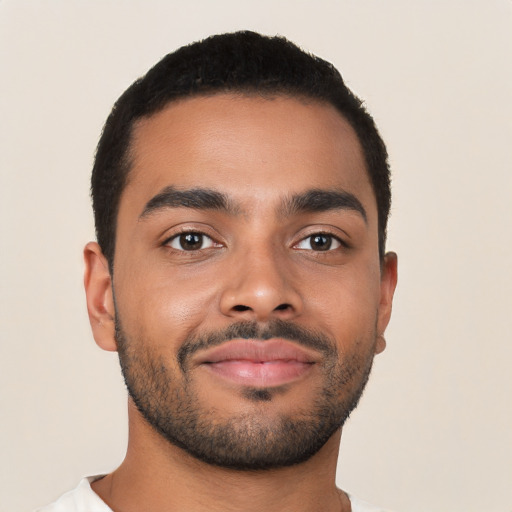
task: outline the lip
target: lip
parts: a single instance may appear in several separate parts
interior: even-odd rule
[[[275,338],[270,340],[242,339],[231,340],[219,346],[201,353],[197,361],[199,365],[214,374],[222,378],[241,385],[256,387],[274,387],[286,384],[301,378],[306,375],[319,360],[318,353],[303,348],[287,340]]]

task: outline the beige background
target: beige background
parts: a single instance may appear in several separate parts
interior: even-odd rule
[[[249,28],[270,34],[281,33],[337,65],[351,87],[366,100],[388,144],[394,175],[394,202],[388,246],[400,255],[400,278],[386,352],[378,357],[369,388],[345,430],[339,465],[339,484],[363,498],[399,512],[475,512],[512,511],[512,257],[512,3],[508,0],[342,0],[90,1],[5,1],[0,1],[0,217],[1,221],[0,310],[0,512],[21,512],[54,499],[85,475],[111,470],[123,457],[126,438],[125,395],[115,355],[100,352],[90,336],[81,283],[83,243],[94,237],[87,185],[95,145],[111,104],[130,83],[167,52],[211,33]]]

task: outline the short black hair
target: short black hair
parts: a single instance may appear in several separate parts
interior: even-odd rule
[[[146,118],[160,111],[171,102],[188,97],[213,95],[217,93],[278,94],[314,100],[333,105],[350,124],[356,133],[363,150],[366,166],[377,202],[380,258],[384,255],[387,221],[391,204],[390,175],[386,148],[373,120],[360,99],[351,92],[334,65],[304,51],[283,37],[270,37],[247,31],[216,35],[183,47],[167,55],[125,91],[115,104],[107,120],[97,147],[91,182],[91,188],[97,240],[113,272],[117,217],[120,199],[130,171],[130,143],[134,123],[141,118]]]

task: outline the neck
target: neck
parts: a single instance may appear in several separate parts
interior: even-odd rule
[[[240,471],[221,468],[201,462],[169,443],[153,430],[140,416],[130,403],[130,437],[126,458],[117,470],[93,484],[93,490],[116,512],[129,512],[146,509],[156,512],[221,512],[237,511],[252,512],[311,512],[321,510],[327,512],[350,511],[350,505],[347,496],[336,488],[335,479],[338,452],[341,432],[334,434],[316,455],[307,461],[293,466],[278,469],[258,471]]]

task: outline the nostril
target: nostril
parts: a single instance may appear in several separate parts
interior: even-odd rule
[[[233,307],[233,310],[240,312],[246,311],[250,309],[248,306],[241,305],[237,305]]]
[[[285,303],[281,304],[275,308],[276,311],[283,310],[285,310],[291,307],[290,304],[283,304]]]

